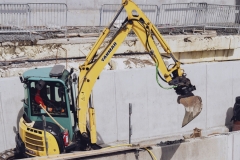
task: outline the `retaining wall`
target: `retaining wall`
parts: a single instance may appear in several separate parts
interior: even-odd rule
[[[233,132],[235,133],[227,134],[198,138],[190,140],[186,140],[186,142],[163,146],[156,145],[152,147],[151,151],[157,159],[162,160],[239,160],[239,151],[240,132]],[[132,151],[134,152],[119,153],[111,155],[108,155],[97,158],[91,158],[93,160],[107,160],[116,159],[121,160],[132,159],[136,159],[137,153],[136,151]],[[145,150],[143,149],[139,151],[139,159],[152,160],[151,155]],[[158,140],[158,145],[160,142]]]
[[[185,127],[181,129],[181,125],[184,114],[184,108],[176,102],[177,96],[173,90],[165,90],[160,88],[157,84],[155,78],[155,68],[153,67],[138,69],[103,71],[100,76],[100,79],[96,82],[93,93],[94,97],[94,105],[96,109],[98,138],[98,143],[110,143],[118,141],[128,141],[128,104],[132,102],[133,108],[132,120],[133,130],[132,141],[134,142],[156,137],[161,137],[179,134],[180,135],[197,127],[204,130],[227,125],[231,125],[230,121],[232,114],[232,108],[235,101],[235,97],[240,95],[240,89],[239,85],[240,77],[240,72],[238,72],[240,61],[229,61],[225,62],[199,63],[184,65],[182,66],[197,89],[194,94],[202,97],[203,103],[203,108],[202,112],[198,117]],[[20,101],[23,97],[23,89],[22,85],[17,77],[0,78],[0,93],[1,97],[0,102],[1,106],[0,113],[0,137],[5,137],[0,139],[0,151],[9,148],[14,147],[14,132],[17,127],[17,118],[22,105]]]
[[[168,36],[164,36],[164,38],[174,54],[181,62],[185,63],[208,62],[231,60],[239,60],[240,58],[239,54],[240,48],[240,35],[230,36],[218,36],[210,33],[206,35],[184,35]],[[44,59],[49,57],[52,58],[79,57],[88,55],[97,38],[72,38],[68,39],[60,39],[40,40],[35,44],[27,43],[10,42],[6,42],[0,43],[0,61],[9,61],[13,60],[30,59]],[[122,44],[119,48],[116,53],[125,53],[144,52],[145,50],[143,46],[139,40],[135,37],[128,37]],[[18,72],[23,71],[23,69],[18,69],[18,68],[10,70],[7,66],[5,69],[0,68],[0,77],[18,76]],[[120,65],[117,59],[112,59],[111,62],[112,66],[108,66],[109,68],[112,67],[113,69],[126,68],[126,65]],[[101,51],[109,42],[105,41],[99,50]],[[160,52],[164,54],[164,51],[158,43],[157,46],[159,48]],[[148,55],[148,58],[144,57],[144,60],[149,60],[150,58]],[[138,56],[137,60],[142,58],[144,56]],[[140,66],[135,67],[142,67],[141,63]]]

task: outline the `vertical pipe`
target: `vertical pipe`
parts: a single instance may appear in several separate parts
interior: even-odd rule
[[[133,104],[129,103],[129,144],[131,144],[131,140],[132,130],[131,119],[132,109],[132,105]]]

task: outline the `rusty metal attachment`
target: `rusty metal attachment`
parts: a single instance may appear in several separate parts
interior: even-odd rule
[[[201,97],[192,95],[190,96],[183,96],[185,97],[179,96],[178,101],[178,103],[183,105],[185,108],[185,115],[183,119],[182,126],[183,127],[185,126],[200,114],[202,110],[202,101]]]

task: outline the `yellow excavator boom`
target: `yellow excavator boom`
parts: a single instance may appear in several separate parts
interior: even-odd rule
[[[155,63],[164,79],[168,84],[173,86],[180,98],[185,98],[184,102],[187,103],[187,107],[192,107],[192,105],[188,103],[188,98],[195,97],[195,102],[198,109],[196,113],[190,109],[186,107],[186,113],[189,113],[188,117],[185,118],[185,122],[183,122],[183,126],[187,124],[199,114],[201,110],[201,101],[199,97],[193,95],[191,91],[195,90],[195,86],[191,85],[190,80],[185,77],[185,75],[180,67],[180,62],[177,61],[173,55],[169,47],[158,30],[151,22],[139,7],[131,0],[123,0],[122,5],[120,9],[113,20],[107,28],[105,28],[96,42],[88,55],[84,64],[79,67],[80,71],[79,81],[78,86],[78,123],[81,134],[85,137],[88,138],[86,123],[87,123],[87,114],[89,114],[89,123],[90,139],[92,144],[97,142],[96,126],[95,113],[94,108],[91,106],[88,107],[88,104],[92,89],[97,79],[101,72],[110,60],[129,33],[131,31],[133,31],[139,39]],[[108,45],[104,48],[102,52],[98,53],[100,47],[108,35],[112,26],[119,15],[124,8],[126,10],[127,16],[122,25],[111,39]],[[162,47],[173,59],[176,63],[171,68],[167,68],[155,43],[156,39]],[[179,104],[184,101],[179,100]]]

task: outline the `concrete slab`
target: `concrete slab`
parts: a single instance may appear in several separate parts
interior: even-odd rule
[[[4,151],[2,150],[6,149],[6,143],[7,145],[6,138],[5,136],[7,135],[4,133],[6,130],[4,124],[5,118],[4,120],[3,113],[3,112],[5,108],[3,108],[2,97],[2,92],[0,92],[0,127],[1,125],[0,129],[0,133],[2,133],[2,137],[1,135],[2,138],[0,140],[0,145],[1,143],[0,147],[0,151]]]
[[[217,63],[211,63],[207,64],[207,84],[206,88],[207,100],[207,126],[208,128],[230,124],[229,123],[228,121],[231,116],[228,112],[233,107],[232,103],[233,85],[232,86],[233,67],[232,63],[224,62],[221,62]]]
[[[178,120],[179,113],[178,111],[178,107],[180,107],[177,103],[177,95],[176,95],[174,90],[173,89],[167,90],[168,89],[163,89],[159,86],[158,85],[156,81],[156,71],[155,67],[150,67],[152,68],[146,69],[147,73],[146,77],[147,81],[147,86],[146,84],[147,92],[147,104],[149,120],[148,124],[149,126],[149,137],[152,137],[162,135],[166,135],[170,133],[170,135],[173,130],[177,130],[182,127]],[[163,82],[159,77],[159,80],[162,86],[166,87],[170,87],[167,83]]]
[[[129,112],[129,103],[132,103],[133,108],[132,119],[133,133],[132,138],[140,138],[145,137],[147,136],[148,126],[148,116],[147,111],[148,113],[147,102],[147,91],[146,82],[147,84],[146,77],[147,73],[146,70],[140,70],[136,69],[133,73],[132,70],[128,70],[123,72],[118,71],[115,75],[116,95],[117,108],[118,130],[118,140],[128,140],[128,136]]]
[[[99,80],[97,80],[93,90],[93,98],[94,106],[96,113],[96,119],[98,138],[98,143],[100,144],[113,142],[117,141],[118,130],[117,129],[117,110],[115,92],[116,92],[115,87],[115,79],[114,74],[115,76],[115,71],[111,71],[109,72],[104,72],[100,75]]]
[[[232,149],[233,147],[232,154],[232,159],[234,160],[238,160],[240,156],[239,147],[240,149],[240,142],[239,144],[240,140],[240,133],[239,135],[240,132],[238,131],[233,133],[236,133],[233,135],[232,142]],[[231,151],[230,149],[229,151]]]
[[[4,125],[5,131],[1,133],[3,133],[5,134],[6,142],[6,148],[13,148],[11,147],[15,146],[15,141],[14,139],[15,135],[15,131],[17,131],[17,127],[18,123],[17,120],[19,116],[20,115],[18,115],[23,105],[21,101],[24,97],[24,94],[23,87],[18,77],[13,77],[15,78],[1,78],[0,81],[0,85],[1,91],[5,91],[6,92],[1,92],[1,98],[3,110],[2,114],[3,116],[4,122],[3,127]]]
[[[163,160],[167,159],[176,160],[193,160],[191,159],[198,160],[207,159],[216,160],[214,159],[222,160],[226,160],[227,156],[226,148],[225,148],[227,141],[228,136],[221,136],[217,137],[204,139],[198,139],[188,142],[179,144],[171,145],[164,147],[162,147],[162,154],[160,159]]]
[[[233,144],[234,142],[233,143],[234,133],[232,134],[227,134],[228,136],[227,145],[225,146],[227,151],[227,155],[226,160],[234,160],[233,156],[234,154],[234,148],[237,148],[233,146],[235,145]]]
[[[204,129],[208,128],[206,124],[207,122],[207,113],[209,105],[208,107],[207,103],[207,95],[206,91],[207,83],[207,70],[206,63],[197,63],[193,65],[182,65],[182,70],[183,68],[185,72],[187,75],[187,79],[188,77],[191,81],[192,85],[195,85],[196,89],[193,93],[194,95],[199,96],[202,98],[202,102],[203,106],[202,111],[195,119],[183,128],[182,128],[178,131],[187,131],[192,130],[197,127],[197,128]],[[184,110],[182,105],[178,107],[178,122],[182,122],[184,116],[185,110]]]
[[[82,152],[69,153],[58,157],[53,155],[48,157],[39,157],[36,159],[44,159],[48,158],[56,160],[66,158],[77,158],[78,156],[82,159],[106,160],[116,159],[121,160],[141,159],[148,160],[156,159],[163,160],[234,160],[239,159],[239,156],[232,159],[231,155],[240,147],[232,144],[232,140],[234,136],[239,136],[240,132],[234,132],[226,134],[220,134],[216,135],[192,139],[187,140],[181,143],[177,142],[170,144],[171,142],[167,144],[163,142],[160,145],[160,142],[154,145],[152,145],[147,148],[140,146],[140,148],[135,149],[137,148],[129,147],[133,149],[126,151],[124,147],[117,147],[111,146],[114,148],[101,150],[97,150],[100,152],[108,152],[112,154],[98,155],[92,151],[88,152],[84,158]],[[114,150],[120,152],[111,152]],[[88,157],[91,153],[92,157]]]

